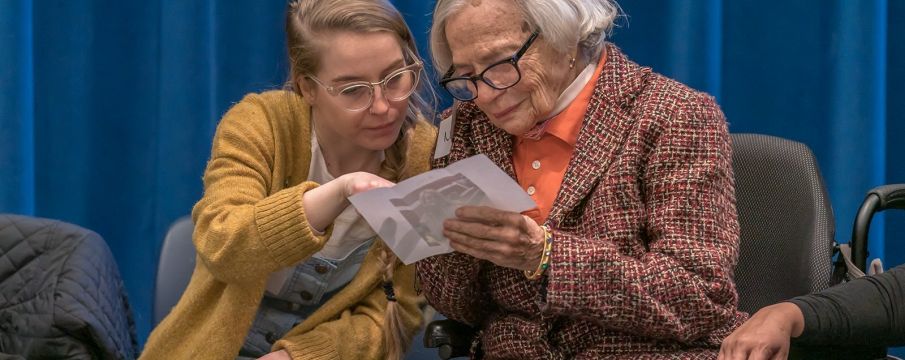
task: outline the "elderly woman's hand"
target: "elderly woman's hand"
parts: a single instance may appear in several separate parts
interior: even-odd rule
[[[457,251],[481,259],[490,261],[497,265],[514,269],[532,271],[536,269],[540,261],[544,243],[544,230],[531,218],[518,213],[504,211],[488,207],[463,206],[457,209],[455,213],[456,217],[445,221],[443,233],[450,241],[451,246]]]

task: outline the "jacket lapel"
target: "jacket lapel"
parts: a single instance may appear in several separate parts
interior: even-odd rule
[[[546,222],[556,225],[561,224],[565,219],[588,195],[595,187],[621,149],[629,130],[636,121],[632,113],[634,100],[642,89],[651,69],[641,67],[630,61],[613,44],[606,44],[607,58],[588,107],[583,124],[578,137],[574,151],[556,199]]]

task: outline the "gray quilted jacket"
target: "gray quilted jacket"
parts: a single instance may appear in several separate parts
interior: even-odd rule
[[[98,234],[77,226],[54,220],[0,214],[0,358],[19,357],[30,359],[131,359],[136,357],[137,348],[134,323],[119,272],[108,247]]]

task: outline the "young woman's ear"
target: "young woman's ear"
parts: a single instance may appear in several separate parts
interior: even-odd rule
[[[318,85],[311,80],[304,76],[299,76],[296,80],[296,85],[300,91],[303,97],[310,103],[314,102],[316,100],[317,90]]]

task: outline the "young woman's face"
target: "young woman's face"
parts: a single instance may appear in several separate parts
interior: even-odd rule
[[[317,74],[308,74],[316,79],[304,78],[298,80],[303,94],[312,106],[319,142],[341,144],[374,151],[387,149],[394,143],[398,136],[406,114],[409,98],[393,100],[391,91],[417,81],[418,72],[399,75],[399,70],[407,66],[399,40],[394,34],[387,32],[357,33],[352,32],[335,32],[320,40],[325,45],[320,61],[321,66]],[[354,84],[365,82],[376,83],[388,78],[386,86],[372,85],[373,92],[366,86],[349,87]],[[332,94],[327,90],[333,86]]]

